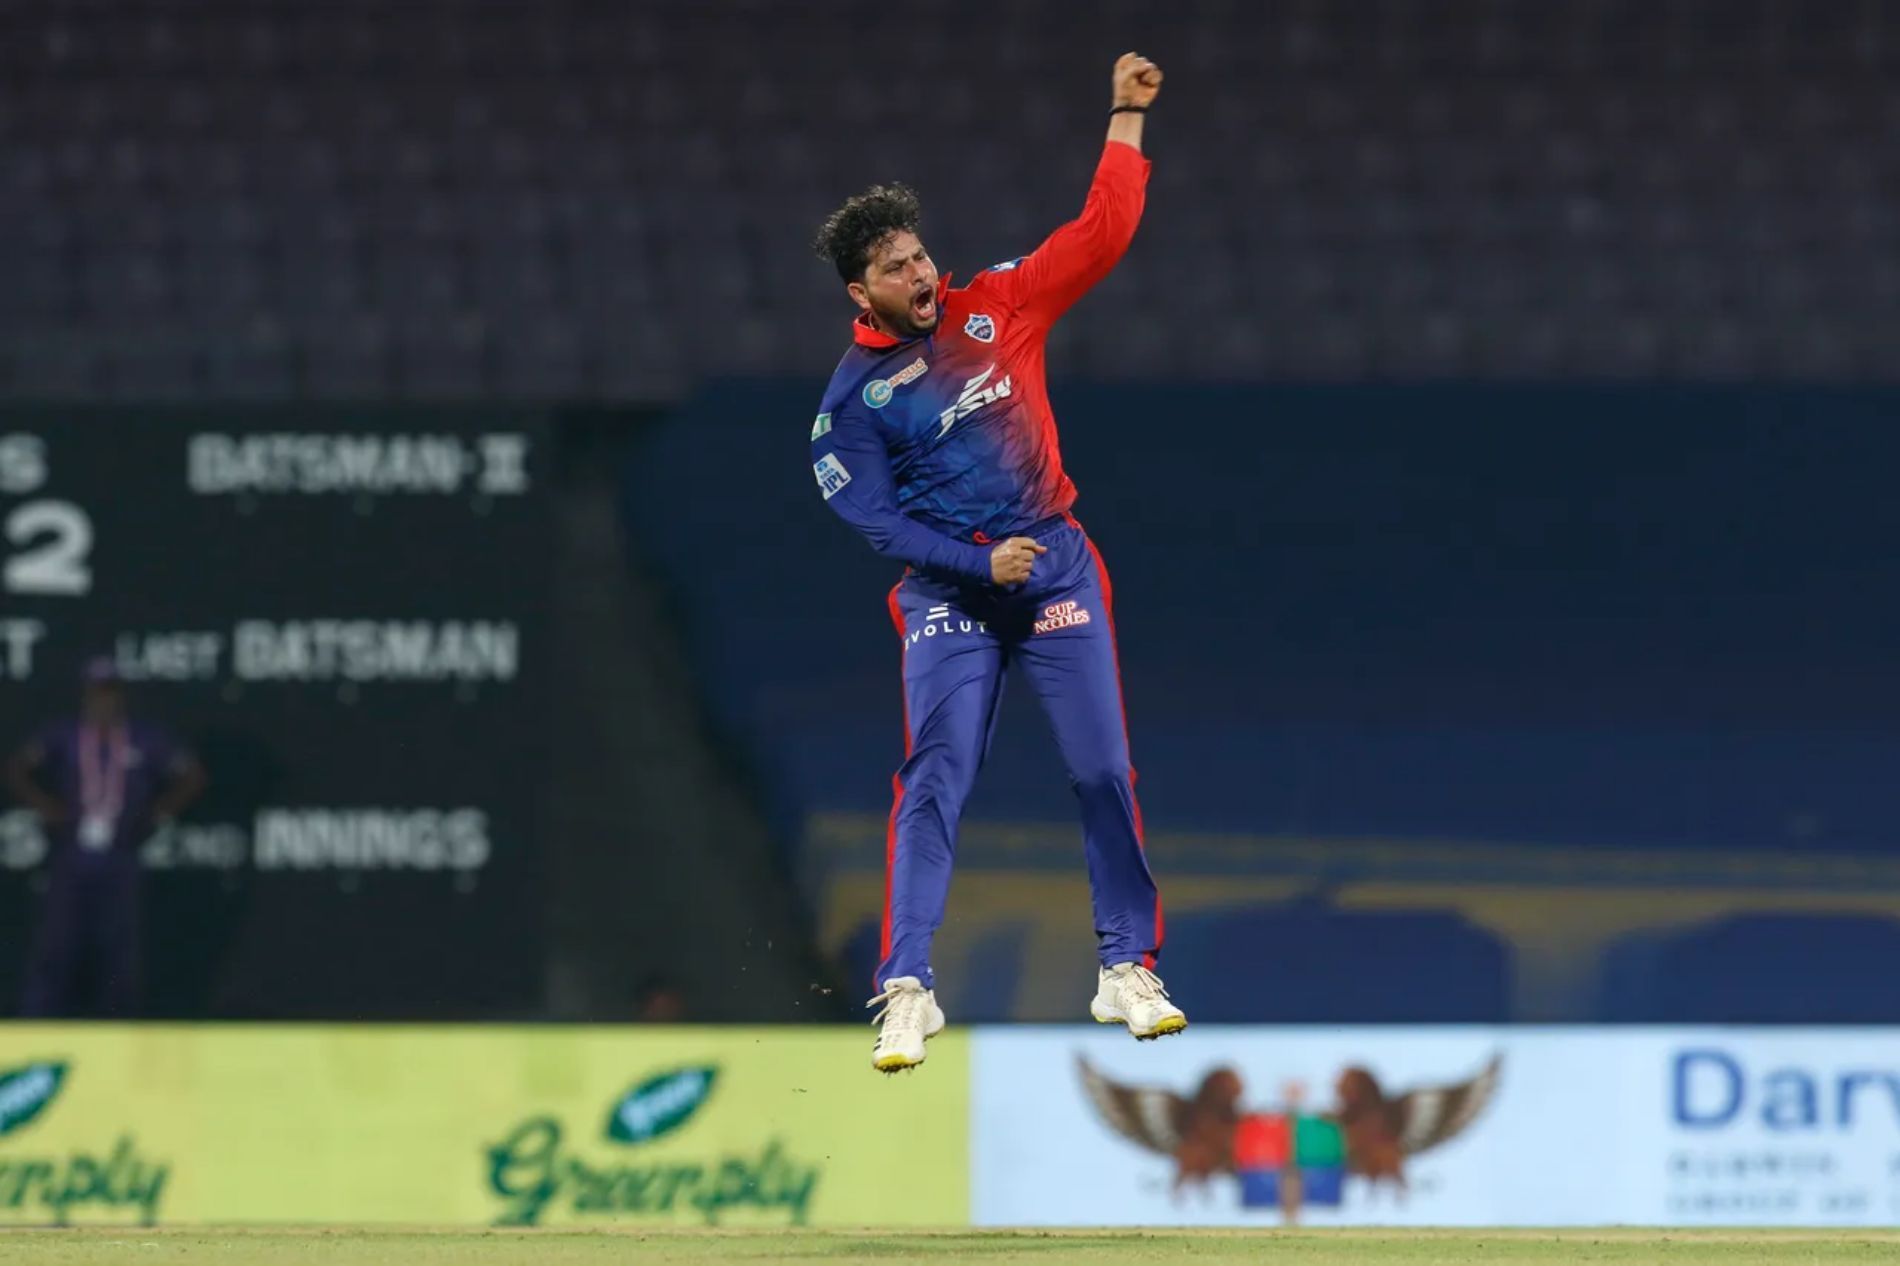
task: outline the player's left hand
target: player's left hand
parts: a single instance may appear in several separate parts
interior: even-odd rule
[[[1136,53],[1130,52],[1121,56],[1115,64],[1112,75],[1112,104],[1116,106],[1136,106],[1145,108],[1151,104],[1157,95],[1163,79],[1162,71],[1155,63]]]

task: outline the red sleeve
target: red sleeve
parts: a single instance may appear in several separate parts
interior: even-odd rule
[[[1050,325],[1114,267],[1129,246],[1143,210],[1150,163],[1137,148],[1113,140],[1105,145],[1080,216],[1056,229],[1033,253],[1012,266],[980,274],[981,283],[1013,306],[1022,317],[1045,326]]]

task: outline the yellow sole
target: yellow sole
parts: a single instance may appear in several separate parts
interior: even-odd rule
[[[1183,1017],[1169,1017],[1162,1020],[1150,1031],[1138,1032],[1128,1027],[1125,1020],[1092,1016],[1098,1024],[1119,1025],[1128,1028],[1128,1032],[1139,1040],[1148,1040],[1184,1031],[1188,1026],[1188,1021]]]

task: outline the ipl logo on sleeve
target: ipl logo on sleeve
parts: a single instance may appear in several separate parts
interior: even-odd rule
[[[834,454],[825,454],[813,467],[816,479],[825,500],[828,500],[851,481],[851,476],[841,460]]]

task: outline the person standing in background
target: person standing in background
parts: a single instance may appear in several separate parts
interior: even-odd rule
[[[39,814],[49,837],[48,879],[41,920],[31,949],[21,1013],[28,1017],[98,1014],[115,1017],[133,1016],[140,1002],[140,847],[154,830],[178,815],[201,795],[207,780],[198,759],[156,723],[130,717],[123,684],[111,659],[97,658],[85,665],[78,718],[50,725],[18,751],[6,766],[6,785],[16,800]]]

